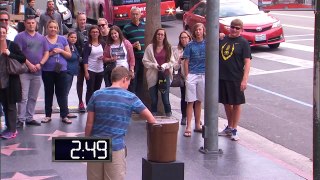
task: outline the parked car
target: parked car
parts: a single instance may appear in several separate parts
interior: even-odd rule
[[[70,10],[66,7],[67,1],[57,0],[55,0],[55,3],[57,11],[61,14],[63,19],[63,23],[67,25],[69,28],[72,27],[73,23],[73,18]]]
[[[258,6],[249,0],[220,0],[219,22],[220,24],[220,32],[227,34],[229,33],[230,24],[232,20],[237,18],[242,20],[244,24],[243,31],[241,35],[249,41],[250,46],[254,46],[267,45],[271,48],[278,48],[281,42],[284,42],[285,40],[282,26],[279,20],[269,14],[262,11],[259,11]],[[196,23],[200,22],[205,24],[206,22],[205,15],[206,17],[206,1],[201,1],[184,14],[183,19],[183,25],[184,29],[188,30]]]

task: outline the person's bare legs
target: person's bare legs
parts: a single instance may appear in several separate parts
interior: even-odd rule
[[[194,109],[195,113],[194,112],[195,118],[195,129],[196,129],[198,130],[202,128],[200,123],[201,119],[201,101],[195,101],[195,105]],[[191,108],[193,108],[192,106]]]
[[[187,105],[187,122],[186,131],[192,132],[191,131],[191,122],[193,114],[193,106],[194,102],[188,102]]]
[[[233,105],[225,104],[224,103],[225,112],[227,117],[228,123],[228,127],[231,128],[232,126],[232,117]]]
[[[236,129],[237,129],[238,124],[240,119],[241,109],[241,105],[233,105],[232,108],[232,119],[231,128]]]

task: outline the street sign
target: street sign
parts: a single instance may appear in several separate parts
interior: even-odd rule
[[[315,9],[315,0],[258,0],[258,5],[260,10],[267,11],[279,11],[283,10],[288,11],[295,11],[299,10],[304,11],[314,11]]]

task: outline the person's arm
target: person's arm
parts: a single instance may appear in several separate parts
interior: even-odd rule
[[[91,136],[93,126],[94,122],[95,112],[88,111],[87,118],[87,120],[85,130],[85,136]]]
[[[156,123],[156,120],[152,114],[148,109],[149,108],[146,108],[140,112],[140,115],[148,121],[148,123]]]
[[[9,47],[8,48],[9,52],[8,57],[9,57],[18,61],[21,63],[25,63],[26,59],[25,55],[24,55],[20,49],[20,48],[16,43],[12,42],[11,42]]]
[[[151,43],[146,49],[142,60],[144,67],[148,69],[151,68],[158,69],[158,63],[154,60],[153,51],[153,46]]]
[[[39,63],[38,65],[37,63],[37,68],[39,71],[42,67],[47,61],[49,57],[49,51],[47,51],[49,50],[45,51],[42,58]]]
[[[244,72],[240,87],[240,90],[243,91],[247,88],[247,86],[249,74],[251,63],[251,62],[250,58],[245,58],[244,61]]]
[[[189,61],[190,60],[186,59],[184,61],[184,68],[185,76],[186,80],[189,73],[189,68],[188,70],[189,66]]]

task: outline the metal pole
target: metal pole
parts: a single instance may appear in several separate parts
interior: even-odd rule
[[[205,89],[205,94],[204,123],[203,130],[204,146],[200,148],[200,152],[207,154],[221,154],[222,150],[218,148],[218,93],[219,71],[219,12],[220,0],[215,0],[213,1],[207,1],[206,16],[206,58]]]
[[[313,97],[313,148],[313,172],[314,180],[320,180],[320,42],[320,1],[316,0],[315,22],[315,29],[314,50],[314,70]]]

